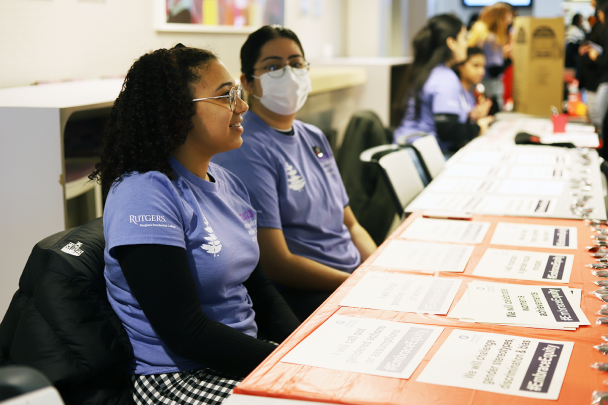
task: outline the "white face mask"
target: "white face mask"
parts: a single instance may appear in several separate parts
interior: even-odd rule
[[[296,113],[304,104],[312,88],[310,79],[307,71],[302,75],[298,75],[293,72],[292,68],[286,67],[286,71],[281,78],[277,78],[271,77],[268,73],[252,77],[260,79],[263,94],[262,97],[254,96],[255,98],[259,99],[262,105],[273,112],[282,115],[290,115]],[[296,69],[300,71],[304,69]]]

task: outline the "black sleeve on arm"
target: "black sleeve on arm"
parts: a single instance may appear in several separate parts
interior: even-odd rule
[[[463,146],[471,140],[478,136],[480,128],[476,123],[460,123],[458,115],[454,114],[436,114],[434,117],[437,135],[441,141],[450,143],[450,150],[456,150]]]
[[[114,248],[119,263],[130,289],[154,329],[166,345],[176,354],[218,371],[240,377],[246,376],[274,350],[275,346],[247,335],[219,322],[214,321],[205,316],[201,309],[195,286],[184,249],[172,246],[149,244],[120,246]]]
[[[256,322],[259,328],[259,332],[274,341],[280,343],[294,331],[300,324],[300,322],[283,298],[265,274],[259,262],[258,264],[248,279],[244,284],[247,289],[253,303],[253,307],[256,313]]]

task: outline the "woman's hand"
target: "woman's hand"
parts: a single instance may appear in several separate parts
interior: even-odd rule
[[[487,116],[492,105],[492,100],[488,99],[484,99],[484,100],[478,103],[472,110],[469,115],[470,122],[475,122],[482,118]]]
[[[477,124],[480,128],[480,130],[479,135],[483,135],[487,130],[490,124],[495,120],[494,116],[487,116],[477,120]]]

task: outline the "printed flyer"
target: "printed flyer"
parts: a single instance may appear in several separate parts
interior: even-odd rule
[[[468,221],[441,219],[423,218],[416,218],[400,236],[401,238],[441,242],[454,242],[480,244],[483,240],[491,224],[490,222]]]
[[[364,275],[340,303],[339,305],[344,306],[410,312],[437,314],[446,315],[461,284],[461,280],[443,278],[374,271],[370,271]]]
[[[391,240],[389,243],[373,262],[371,266],[417,271],[433,272],[437,271],[456,272],[463,272],[475,247],[468,245],[444,244],[398,240]]]
[[[288,353],[281,361],[290,363],[390,377],[406,379],[410,377],[428,352],[443,330],[442,327],[412,324],[364,318],[358,318],[339,315],[333,315]]]
[[[462,330],[455,329],[449,336],[415,381],[426,383],[479,390],[525,397],[552,400],[557,400],[560,392],[574,344],[570,342],[547,340]]]
[[[529,224],[498,222],[490,244],[499,245],[549,248],[564,249],[577,249],[577,227],[553,226]]]

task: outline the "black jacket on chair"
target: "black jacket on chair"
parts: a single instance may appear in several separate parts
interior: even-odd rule
[[[337,159],[337,164],[346,190],[349,198],[349,204],[356,218],[361,225],[379,246],[384,240],[394,219],[394,209],[391,194],[382,173],[382,168],[361,162],[359,157],[362,152],[370,148],[385,144],[392,143],[392,132],[384,127],[379,117],[373,111],[363,111],[354,113],[349,122]]]
[[[42,372],[58,389],[66,404],[133,404],[128,373],[128,368],[133,355],[128,337],[121,322],[108,302],[104,274],[104,262],[103,253],[105,244],[102,219],[98,218],[82,226],[47,237],[35,245],[19,281],[19,287],[0,326],[0,366],[16,364],[30,366]]]

